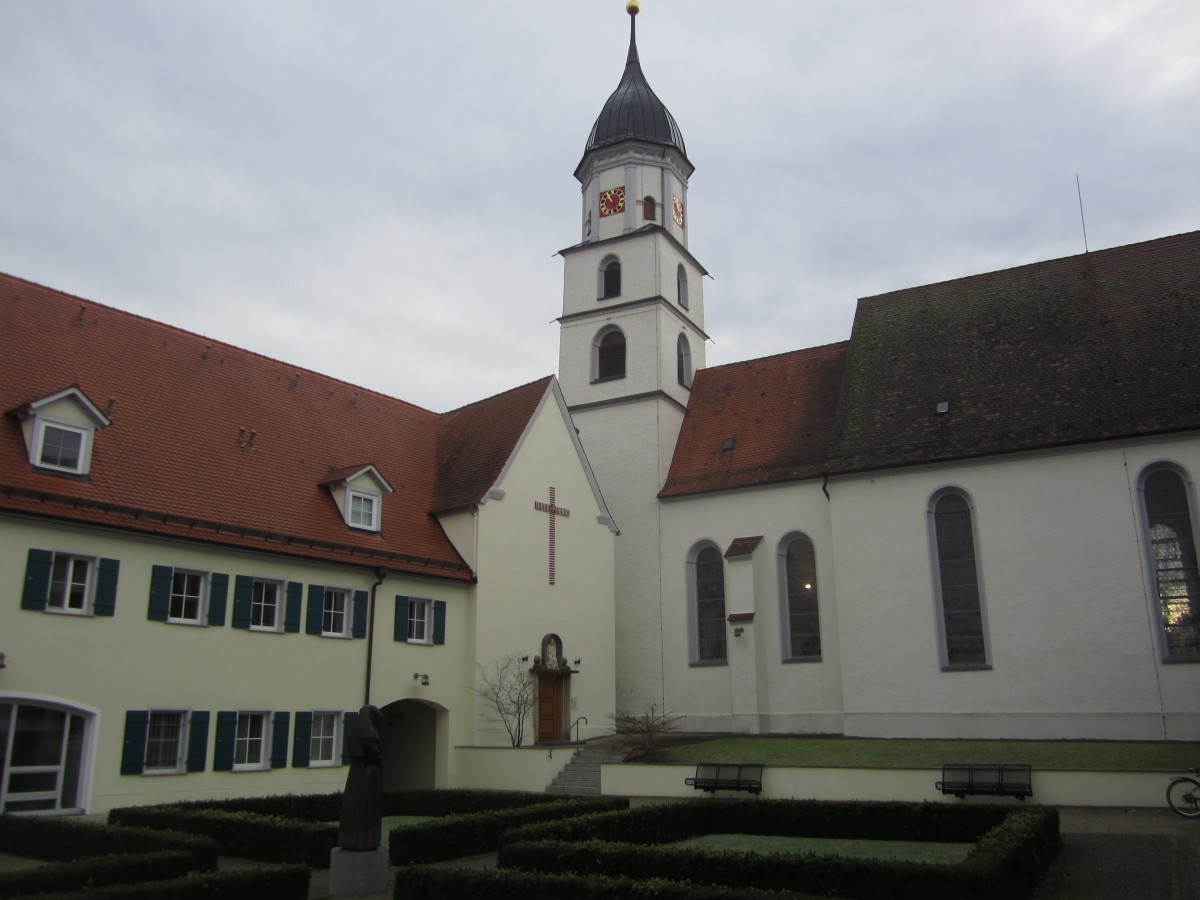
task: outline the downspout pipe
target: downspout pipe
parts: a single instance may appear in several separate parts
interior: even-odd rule
[[[383,582],[389,573],[388,567],[380,566],[375,569],[376,582],[372,585],[369,602],[368,619],[367,649],[364,696],[364,705],[370,705],[370,694],[372,678],[373,651],[375,624],[376,594],[377,589]]]

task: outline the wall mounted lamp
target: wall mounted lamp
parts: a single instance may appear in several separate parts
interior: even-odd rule
[[[419,680],[422,686],[428,686],[430,683],[430,676],[426,673],[427,674],[418,673],[414,673],[413,678],[415,680]]]
[[[741,637],[744,632],[743,626],[735,626],[733,633],[734,637]]]

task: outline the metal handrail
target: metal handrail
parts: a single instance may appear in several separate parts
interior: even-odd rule
[[[573,727],[576,731],[575,743],[579,743],[579,722],[585,723],[589,722],[585,716],[580,716],[568,727],[568,733]]]

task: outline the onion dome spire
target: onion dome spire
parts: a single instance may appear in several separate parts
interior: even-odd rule
[[[597,149],[630,140],[652,143],[674,148],[686,159],[685,144],[680,130],[673,116],[649,86],[641,67],[636,44],[636,17],[640,7],[636,0],[630,0],[626,7],[630,17],[630,40],[625,70],[618,86],[605,103],[592,129],[585,148],[585,155]]]

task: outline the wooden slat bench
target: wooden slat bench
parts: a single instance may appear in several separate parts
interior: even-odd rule
[[[983,795],[1012,796],[1022,800],[1032,795],[1031,778],[1031,766],[1022,764],[945,764],[942,769],[942,779],[935,785],[944,794],[952,794],[962,800],[968,795]]]
[[[692,786],[696,789],[711,792],[720,790],[745,791],[756,795],[762,792],[762,772],[765,766],[761,764],[724,764],[702,763],[697,765],[694,776],[685,779],[685,784]]]

